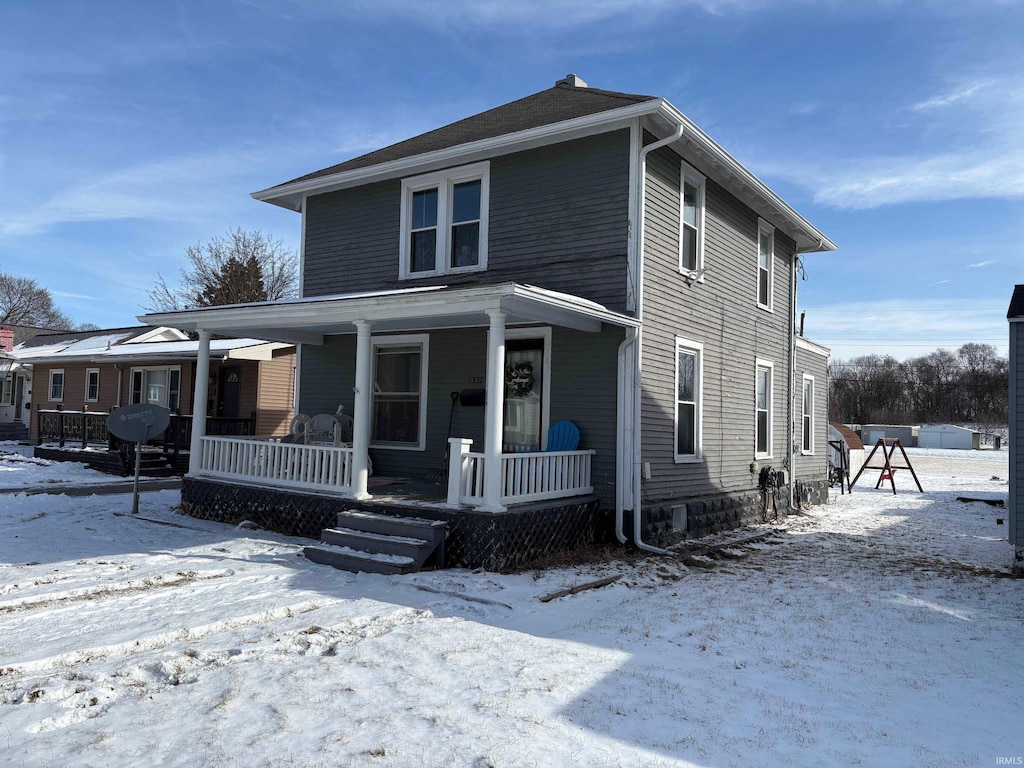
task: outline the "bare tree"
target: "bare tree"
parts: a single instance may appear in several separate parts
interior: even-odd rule
[[[146,308],[152,311],[173,311],[191,308],[282,299],[297,296],[297,255],[286,248],[282,242],[258,231],[249,232],[235,228],[222,237],[215,237],[204,245],[198,243],[187,248],[186,255],[190,266],[180,269],[180,285],[170,286],[160,274],[157,285],[148,292],[150,303]]]
[[[5,273],[0,273],[0,324],[34,326],[55,330],[70,330],[75,326],[70,318],[57,308],[49,291],[37,284],[34,280]]]

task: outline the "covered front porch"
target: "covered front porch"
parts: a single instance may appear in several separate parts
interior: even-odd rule
[[[594,496],[603,507],[613,507],[617,476],[623,471],[618,442],[629,409],[621,405],[622,344],[637,327],[636,320],[577,297],[513,283],[452,289],[438,287],[215,308],[145,316],[144,321],[198,332],[201,349],[213,334],[248,336],[302,344],[297,372],[297,413],[343,413],[352,417],[351,442],[313,445],[280,436],[214,436],[192,432],[189,477],[210,482],[368,502],[398,489],[377,484],[383,475],[410,489],[427,480],[440,492],[419,494],[415,506],[498,514],[521,505],[548,504]],[[580,428],[580,445],[554,450],[548,443],[549,426],[565,419]],[[208,375],[199,365],[195,374],[200,381]]]

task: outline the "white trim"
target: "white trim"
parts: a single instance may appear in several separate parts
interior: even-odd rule
[[[303,194],[300,206],[300,231],[299,258],[297,280],[297,296],[304,296],[304,284],[303,284],[306,244],[307,208],[308,196]]]
[[[706,177],[686,162],[681,159],[680,169],[679,212],[680,219],[677,267],[680,273],[700,282],[704,282],[704,262],[706,187]],[[683,235],[686,227],[684,215],[685,185],[688,181],[697,188],[696,219],[696,244],[695,265],[692,270],[683,266],[683,246],[685,239]]]
[[[641,185],[639,181],[642,128],[638,117],[631,121],[629,128],[628,214],[626,292],[626,311],[636,310],[637,292],[636,280],[640,229],[638,223],[638,203]]]
[[[100,384],[100,368],[87,368],[85,372],[85,385],[84,402],[91,403],[98,402],[99,398]],[[90,375],[94,373],[96,374],[96,397],[90,398],[89,396],[90,382]]]
[[[49,383],[47,395],[47,402],[62,402],[66,384],[65,369],[61,368],[57,369],[49,369]],[[61,388],[60,397],[54,397],[53,395],[54,385],[53,387],[55,374],[59,374],[61,378]]]
[[[758,231],[755,243],[755,295],[758,308],[773,312],[773,299],[775,287],[774,265],[775,259],[775,227],[763,219],[758,218]],[[761,257],[761,238],[763,234],[768,236],[769,242],[768,264],[766,270],[768,275],[767,286],[767,302],[761,302],[760,283],[762,268],[760,263]]]
[[[424,451],[426,447],[426,435],[428,392],[429,348],[430,334],[408,334],[386,335],[371,335],[370,342],[370,349],[372,364],[370,384],[371,394],[369,405],[372,414],[373,403],[376,385],[376,352],[378,348],[411,345],[421,345],[418,440],[416,444],[386,443],[372,443],[372,431],[370,435],[370,447],[376,449],[415,451]]]
[[[815,376],[808,374],[803,374],[801,392],[802,405],[801,416],[801,438],[800,449],[801,455],[809,456],[815,454],[814,445],[815,421],[815,412],[814,401],[816,394]],[[811,385],[811,399],[809,404],[807,401],[807,394],[806,390],[808,381]],[[810,448],[805,448],[806,441],[808,431],[810,435]],[[806,420],[809,415],[810,423],[809,430],[805,426]]]
[[[800,336],[794,338],[797,347],[811,353],[826,357],[829,357],[831,350],[829,348]]]
[[[673,435],[673,454],[675,463],[698,463],[703,461],[702,439],[703,435],[703,367],[704,347],[703,343],[691,341],[676,335],[675,342],[674,368],[675,366],[673,399],[674,405],[673,422],[674,426]],[[678,360],[680,351],[691,353],[695,356],[694,387],[694,404],[695,454],[678,454],[679,404],[679,365]]]
[[[0,381],[0,407],[12,407],[14,404],[15,379],[17,378],[17,374],[13,371],[9,371],[7,375]]]
[[[489,202],[489,161],[472,164],[402,179],[400,226],[401,231],[399,277],[403,280],[441,275],[483,271],[487,269],[488,220]],[[450,233],[454,224],[451,219],[454,204],[453,197],[455,185],[480,180],[480,205],[478,263],[468,267],[455,267],[450,265]],[[411,272],[411,210],[413,193],[437,188],[437,208],[435,269],[428,271]]]
[[[540,436],[541,448],[543,452],[547,447],[547,438],[550,427],[550,396],[552,357],[552,329],[549,325],[523,328],[506,328],[505,333],[506,345],[509,340],[534,339],[541,339],[544,344],[542,362],[543,367],[542,376],[542,394],[541,431]],[[508,351],[506,346],[506,359]]]
[[[775,391],[774,380],[774,362],[758,358],[755,362],[754,419],[755,430],[754,437],[754,455],[757,460],[773,458],[774,400]],[[759,370],[763,368],[768,369],[767,416],[767,424],[766,428],[767,434],[767,452],[758,452],[757,401],[757,382]]]

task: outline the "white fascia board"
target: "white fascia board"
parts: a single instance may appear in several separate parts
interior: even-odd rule
[[[775,212],[791,224],[787,227],[779,227],[785,232],[797,235],[797,253],[821,252],[837,250],[838,246],[818,230],[747,169],[668,101],[661,100],[659,112],[664,117],[678,124],[682,124],[685,128],[682,141],[691,141],[713,159],[722,165],[726,172],[733,175],[740,184],[746,187],[756,196],[762,200]],[[803,237],[804,245],[799,241]]]
[[[262,344],[230,350],[227,355],[229,359],[252,360],[267,361],[273,359],[273,352],[283,349],[290,349],[295,345],[277,342],[270,342]]]
[[[830,356],[831,349],[824,346],[808,340],[807,338],[796,336],[795,341],[797,347],[806,351],[826,357]]]
[[[275,204],[299,212],[303,195],[323,193],[391,178],[438,169],[498,155],[627,127],[632,119],[638,116],[658,112],[665,102],[661,99],[654,99],[629,106],[463,144],[316,178],[284,184],[251,193],[254,199]]]

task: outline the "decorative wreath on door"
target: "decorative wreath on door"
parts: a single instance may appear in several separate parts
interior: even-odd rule
[[[533,371],[533,364],[528,361],[524,361],[507,365],[505,372],[505,383],[511,397],[523,398],[530,394],[535,384],[535,377]]]

